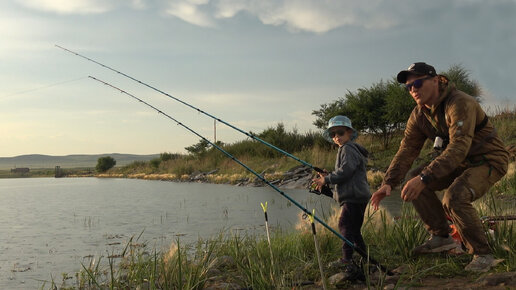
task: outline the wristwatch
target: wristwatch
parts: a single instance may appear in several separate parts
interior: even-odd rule
[[[420,177],[421,181],[426,185],[428,185],[430,183],[431,179],[432,178],[428,175],[426,175],[422,173],[421,172]]]

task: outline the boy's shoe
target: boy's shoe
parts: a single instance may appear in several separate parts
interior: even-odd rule
[[[446,238],[439,236],[432,235],[426,242],[419,246],[413,249],[413,254],[419,254],[434,253],[445,252],[454,248],[459,247],[459,246],[451,236]]]
[[[465,270],[469,271],[480,272],[485,272],[489,271],[492,267],[503,261],[503,259],[495,259],[492,254],[489,254],[485,255],[474,255],[472,260],[465,268]]]
[[[339,271],[344,271],[348,265],[352,263],[351,261],[349,262],[343,261],[342,259],[338,259],[338,260],[330,262],[327,267],[329,271],[330,270]]]
[[[342,279],[349,281],[357,281],[355,280],[365,281],[365,277],[363,272],[361,268],[356,265],[352,262],[345,262],[341,260],[337,260],[337,261],[330,262],[328,266],[328,269],[332,270],[336,270],[344,274],[344,278]]]
[[[353,282],[358,280],[363,281],[365,281],[365,276],[361,267],[359,267],[356,265],[352,263],[347,265],[346,266],[343,272],[345,275],[345,279]]]

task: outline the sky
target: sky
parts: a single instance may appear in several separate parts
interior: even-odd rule
[[[461,64],[482,87],[483,106],[490,112],[516,106],[516,0],[442,0],[432,1],[410,0],[389,1],[385,0],[339,1],[315,0],[9,0],[0,2],[0,157],[34,154],[58,155],[119,153],[150,154],[165,152],[184,153],[184,148],[198,142],[199,138],[141,103],[88,77],[94,76],[148,102],[210,140],[215,139],[213,119],[123,76],[56,47],[61,46],[93,59],[163,91],[243,130],[258,133],[281,122],[288,130],[315,131],[313,111],[353,91],[393,77],[414,62],[423,61],[433,65],[439,73],[456,64]],[[222,124],[216,123],[216,140],[229,143],[245,139],[244,135]]]

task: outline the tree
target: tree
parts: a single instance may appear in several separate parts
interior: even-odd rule
[[[312,113],[318,117],[313,124],[322,129],[326,128],[328,120],[332,117],[339,114],[348,116],[352,121],[354,128],[359,131],[364,131],[379,136],[381,136],[383,147],[387,148],[393,133],[401,128],[406,121],[414,104],[407,92],[393,80],[387,82],[381,81],[372,85],[370,88],[361,88],[354,92],[348,91],[345,97],[327,105],[321,105],[321,109],[317,110]]]
[[[180,158],[180,155],[178,154],[166,152],[162,152],[164,153],[160,153],[160,155],[159,159],[164,162],[166,161],[173,160]]]
[[[98,161],[96,166],[96,170],[99,172],[104,172],[112,168],[116,165],[116,160],[113,158],[109,156],[104,156],[106,157],[102,157],[98,158]]]
[[[394,125],[394,130],[400,129],[404,127],[415,105],[415,103],[413,99],[405,88],[404,86],[398,84],[394,77],[387,85],[386,105],[385,112],[385,117],[390,123]]]
[[[477,81],[470,79],[470,75],[469,71],[465,69],[462,65],[454,64],[447,71],[440,73],[446,76],[449,80],[455,84],[458,89],[474,97],[479,101],[481,101],[482,90],[480,86]]]
[[[195,156],[200,156],[204,154],[207,150],[210,144],[207,140],[203,139],[202,138],[199,142],[193,145],[184,148],[192,155]]]
[[[410,95],[405,89],[403,85],[398,84],[394,77],[390,81],[375,83],[369,88],[361,88],[354,92],[348,91],[344,97],[327,104],[322,104],[320,109],[311,113],[317,117],[314,123],[315,126],[322,129],[326,128],[328,120],[334,116],[339,114],[348,116],[352,121],[354,127],[358,130],[374,134],[381,137],[384,148],[387,148],[394,132],[404,127],[415,105],[415,103]],[[453,65],[446,71],[441,73],[454,83],[458,89],[467,93],[473,96],[478,100],[480,99],[481,89],[478,83],[470,78],[469,72],[460,65]]]
[[[161,163],[162,160],[159,158],[153,158],[155,159],[151,159],[150,162],[149,161],[151,167],[157,169]]]
[[[314,115],[317,117],[313,124],[318,128],[325,129],[328,123],[329,119],[336,115],[343,114],[342,112],[344,109],[346,99],[341,97],[335,101],[327,104],[322,104],[320,109],[312,111],[312,115]]]

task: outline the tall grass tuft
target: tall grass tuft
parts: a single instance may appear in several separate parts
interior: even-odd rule
[[[364,222],[363,231],[364,238],[369,244],[373,256],[396,257],[396,261],[408,260],[411,256],[411,250],[423,242],[429,236],[411,204],[403,203],[400,217],[392,217],[384,210],[373,212],[368,211]]]
[[[76,277],[74,288],[89,289],[201,289],[215,286],[225,288],[237,287],[242,288],[265,289],[277,288],[282,289],[298,287],[308,281],[320,285],[321,279],[314,247],[313,237],[309,229],[309,222],[301,218],[295,230],[285,230],[278,228],[271,232],[271,247],[275,261],[273,266],[266,237],[246,233],[236,234],[222,233],[218,236],[207,240],[200,240],[192,245],[183,245],[178,238],[165,253],[147,249],[145,243],[138,243],[139,237],[134,241],[132,237],[120,255],[108,255],[109,266],[100,266],[105,257],[93,258]],[[385,210],[373,211],[368,208],[362,230],[369,254],[389,270],[403,265],[403,273],[397,285],[417,286],[420,280],[428,276],[439,277],[467,276],[463,268],[471,260],[470,256],[428,255],[417,257],[412,256],[410,251],[425,241],[428,234],[411,204],[405,203],[402,207],[400,217],[393,217]],[[507,220],[492,224],[486,223],[486,231],[489,231],[489,242],[496,258],[505,259],[495,270],[516,271],[516,233],[514,221]],[[342,256],[342,241],[318,224],[318,240],[324,266]],[[511,206],[498,202],[491,191],[475,205],[481,215],[503,215],[514,211]],[[335,229],[340,209],[335,207],[331,212],[325,214],[326,222]],[[367,274],[366,287],[376,289],[383,288],[385,274],[375,281]],[[69,280],[68,278],[61,286],[66,289]],[[328,277],[335,272],[325,272]],[[53,288],[57,284],[52,280]]]

